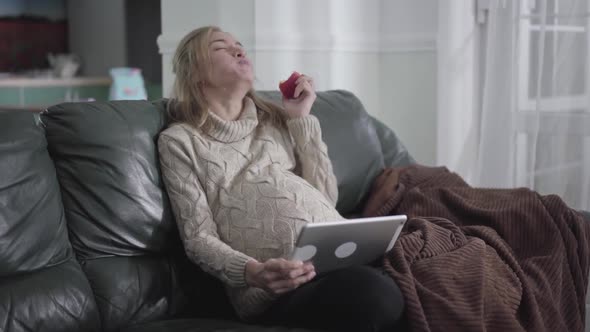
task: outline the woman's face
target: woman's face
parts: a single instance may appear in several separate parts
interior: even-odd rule
[[[211,65],[211,75],[207,82],[214,87],[226,87],[238,84],[245,84],[249,85],[248,89],[252,88],[254,77],[251,61],[247,57],[242,45],[230,33],[216,31],[211,34],[209,42],[209,50]]]

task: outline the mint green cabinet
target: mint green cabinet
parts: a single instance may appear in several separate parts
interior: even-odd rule
[[[36,110],[42,110],[52,105],[69,101],[80,101],[93,99],[99,101],[104,101],[108,100],[111,81],[110,78],[89,78],[77,77],[70,79],[41,79],[19,78],[4,78],[0,79],[0,109],[18,108]],[[146,83],[146,88],[149,100],[157,99],[162,97],[162,88],[161,84],[154,84]]]

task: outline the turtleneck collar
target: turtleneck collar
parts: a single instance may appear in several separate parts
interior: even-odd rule
[[[255,104],[249,97],[245,97],[242,110],[237,120],[224,120],[214,113],[210,111],[208,115],[211,125],[207,133],[209,135],[219,141],[229,143],[237,141],[249,135],[256,127],[258,123],[257,112]]]

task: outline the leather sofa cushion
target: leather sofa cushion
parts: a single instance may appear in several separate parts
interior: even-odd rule
[[[93,289],[105,331],[115,331],[129,324],[163,319],[178,315],[187,309],[193,309],[192,314],[202,316],[206,311],[202,305],[226,297],[218,282],[218,287],[208,287],[202,272],[193,263],[190,270],[181,270],[186,264],[185,254],[160,176],[156,144],[158,135],[165,123],[164,114],[147,101],[117,101],[89,103],[67,103],[53,106],[41,116],[46,128],[49,152],[54,159],[62,190],[64,207],[73,246]],[[204,294],[205,287],[213,293]],[[231,312],[227,305],[222,311]]]
[[[29,273],[2,278],[0,282],[0,331],[21,332],[19,331],[52,332],[59,331],[63,332],[96,331],[102,331],[99,315],[89,283],[76,260],[72,258],[64,263]]]
[[[142,322],[167,317],[175,301],[175,293],[172,288],[174,284],[172,278],[171,267],[167,259],[143,255],[130,257],[111,257],[89,260],[85,264],[85,272],[91,277],[93,290],[96,295],[96,301],[103,318],[103,331],[116,331],[120,328],[136,322]]]
[[[103,321],[103,331],[116,331],[125,326],[175,317],[209,317],[229,319],[233,319],[237,317],[227,299],[221,282],[201,270],[186,258],[163,255],[143,255],[130,257],[113,257],[90,260],[86,261],[85,271],[92,279],[92,286]]]
[[[415,159],[411,155],[403,143],[392,130],[380,121],[373,117],[371,117],[375,129],[381,143],[381,150],[383,155],[385,167],[397,167],[410,165],[416,163]]]
[[[43,129],[38,123],[38,117],[28,112],[15,111],[11,112],[0,112],[0,162],[0,222],[0,277],[37,270],[46,267],[57,265],[69,259],[72,253],[68,239],[65,218],[58,184],[53,164],[46,149],[46,142]]]
[[[49,152],[54,160],[62,192],[64,206],[72,243],[78,258],[83,260],[114,255],[125,256],[162,252],[174,242],[168,240],[176,234],[176,225],[170,210],[160,176],[156,148],[157,136],[165,123],[163,115],[148,101],[114,101],[116,102],[65,103],[51,107],[41,115],[45,126]]]
[[[90,285],[80,266],[73,257],[68,235],[58,182],[53,164],[46,149],[46,142],[43,129],[36,114],[20,111],[0,112],[0,191],[0,331],[100,331],[100,320]]]

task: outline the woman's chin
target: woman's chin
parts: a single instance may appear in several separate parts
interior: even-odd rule
[[[244,73],[240,73],[239,75],[235,75],[233,79],[232,79],[226,83],[228,86],[233,86],[233,88],[249,90],[253,88],[254,84],[254,79],[253,75]]]
[[[236,73],[240,78],[248,80],[253,81],[254,77],[254,72],[253,68],[249,65],[241,65],[236,72]]]
[[[254,78],[251,76],[247,77],[245,77],[240,81],[244,82],[242,83],[248,87],[248,90],[252,89],[254,85]]]

